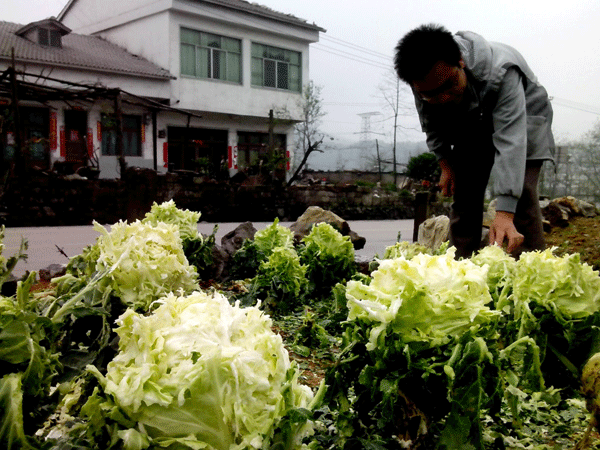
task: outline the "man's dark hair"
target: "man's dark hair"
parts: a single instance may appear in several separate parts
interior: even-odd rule
[[[462,56],[458,45],[449,31],[441,25],[427,24],[414,29],[406,34],[397,44],[394,62],[395,69],[400,79],[409,84],[416,80],[423,80],[437,62],[442,61],[452,66],[458,66]]]

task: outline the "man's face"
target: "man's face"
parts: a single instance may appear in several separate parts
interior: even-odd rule
[[[464,69],[464,61],[461,59],[458,66],[453,66],[441,61],[437,62],[423,80],[417,80],[412,82],[412,87],[418,95],[423,101],[431,104],[460,103],[463,97],[467,84],[467,78]]]

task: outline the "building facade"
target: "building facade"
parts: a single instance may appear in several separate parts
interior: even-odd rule
[[[1,138],[3,162],[14,160],[18,140],[25,149],[30,163],[38,158],[40,167],[96,165],[102,178],[118,177],[120,155],[129,166],[154,168],[159,171],[199,171],[217,177],[229,177],[240,171],[254,173],[278,155],[285,176],[286,157],[292,157],[294,124],[301,120],[299,104],[303,85],[309,78],[309,44],[317,41],[323,29],[298,18],[240,0],[178,1],[153,2],[140,0],[121,1],[71,0],[57,17],[26,25],[0,22],[0,70],[15,69],[19,90],[13,89],[8,71],[0,88],[0,109],[8,117],[13,102],[18,100],[23,137],[6,128]],[[43,89],[53,90],[50,96]]]
[[[160,167],[164,170],[198,170],[229,175],[241,170],[251,173],[267,163],[273,146],[281,156],[292,157],[294,124],[301,119],[299,104],[303,84],[309,80],[309,45],[317,41],[323,29],[293,16],[241,0],[209,0],[152,2],[145,0],[117,1],[71,0],[58,17],[61,22],[78,33],[100,37],[150,61],[175,75],[169,82],[169,94],[164,102],[175,109],[194,113],[187,116],[177,111],[164,111],[158,116],[157,127]]]
[[[117,46],[99,38],[72,33],[70,29],[53,18],[25,25],[0,22],[0,153],[3,169],[21,158],[24,164],[46,170],[59,166],[66,170],[73,170],[89,164],[106,169],[105,175],[117,174],[114,158],[103,158],[112,131],[107,127],[102,128],[103,118],[114,116],[115,100],[125,96],[123,92],[136,92],[122,99],[121,113],[138,118],[139,125],[126,150],[131,151],[130,164],[151,167],[152,156],[148,145],[150,132],[141,119],[151,111],[150,106],[165,107],[159,100],[169,95],[169,82],[173,77],[169,72],[146,60],[137,57]]]

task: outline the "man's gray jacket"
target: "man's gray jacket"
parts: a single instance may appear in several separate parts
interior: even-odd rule
[[[492,126],[491,132],[495,155],[493,172],[494,192],[498,199],[497,210],[514,212],[523,187],[526,160],[551,160],[554,152],[554,141],[551,129],[553,112],[546,90],[539,82],[520,53],[508,45],[488,41],[474,32],[459,32],[454,36],[461,50],[470,82],[467,88],[471,94],[471,109],[477,110],[483,118],[490,117]],[[454,126],[451,131],[447,124],[452,123],[444,114],[444,108],[426,103],[414,95],[423,131],[427,134],[427,146],[441,158],[446,157],[456,143],[457,133],[469,133],[473,131]]]

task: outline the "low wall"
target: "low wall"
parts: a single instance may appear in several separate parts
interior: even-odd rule
[[[279,187],[245,184],[219,183],[192,176],[183,177],[170,174],[162,175],[150,170],[129,170],[122,180],[99,180],[71,179],[54,175],[30,177],[26,180],[11,180],[0,196],[0,223],[10,227],[82,225],[91,224],[94,220],[104,224],[110,224],[122,220],[134,220],[143,217],[154,202],[161,202],[173,199],[178,207],[202,212],[201,220],[211,222],[271,221],[277,218],[283,221],[293,221],[305,211],[308,206],[318,206],[332,211],[347,220],[409,219],[414,217],[414,200],[413,195],[351,185],[337,186],[329,185],[295,186],[284,189]]]

